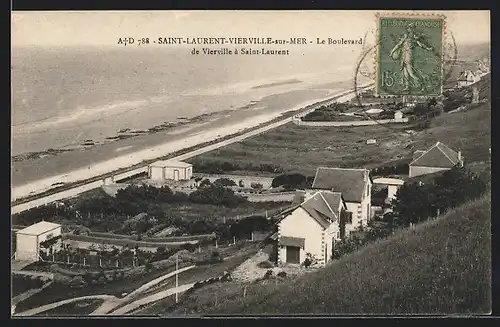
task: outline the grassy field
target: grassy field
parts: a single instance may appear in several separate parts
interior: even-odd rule
[[[124,293],[129,293],[145,283],[175,270],[175,259],[166,264],[162,264],[160,268],[152,270],[148,272],[142,267],[135,268],[136,272],[126,271],[126,279],[110,282],[105,285],[90,285],[83,288],[73,288],[56,282],[49,286],[43,290],[17,305],[17,311],[19,312],[31,309],[46,304],[81,296],[105,294],[114,295],[119,297]],[[241,255],[247,256],[258,248],[258,243],[250,243],[240,243],[235,246],[219,248],[219,252],[223,257],[234,256],[217,265],[204,265],[193,269],[193,272],[187,272],[179,278],[179,283],[187,283],[221,275],[225,269],[230,269],[242,259]],[[187,255],[193,259],[185,260],[181,259],[179,265],[179,269],[194,264],[195,261],[208,257],[213,249],[211,248],[205,248],[200,254],[196,251]],[[21,286],[26,288],[25,284],[14,285],[18,294],[22,293]],[[172,282],[168,282],[168,287],[172,286]]]
[[[132,277],[102,285],[90,285],[83,288],[73,288],[56,282],[46,288],[40,292],[23,301],[17,305],[17,309],[19,312],[31,309],[43,305],[59,301],[82,296],[106,294],[119,296],[123,293],[128,293],[136,289],[145,283],[156,278],[175,270],[175,263],[173,263],[163,269],[157,269],[142,273]],[[186,263],[178,268],[181,268],[187,265]]]
[[[30,289],[34,289],[39,288],[43,286],[45,282],[43,281],[39,278],[33,278],[28,276],[18,275],[12,274],[11,281],[12,297],[14,297],[30,290]]]
[[[257,248],[249,248],[227,259],[220,263],[203,265],[196,267],[183,273],[178,276],[178,281],[179,285],[191,283],[221,276],[226,271],[232,271],[250,257],[257,252]],[[148,315],[168,312],[173,310],[175,306],[175,297],[170,297],[156,303],[149,307],[143,310],[141,310],[136,314],[144,315]],[[175,280],[173,277],[166,285],[165,289],[175,287]]]
[[[187,295],[175,309],[172,314],[288,314],[311,313],[322,314],[488,314],[491,309],[491,192],[480,199],[452,210],[441,218],[421,225],[412,230],[402,231],[390,238],[367,246],[356,252],[317,272],[283,282],[268,281],[264,286],[260,283],[245,285],[231,282],[209,285]],[[242,296],[246,286],[246,297]]]
[[[220,222],[223,222],[224,218],[229,219],[235,219],[239,216],[246,216],[254,214],[260,215],[264,214],[266,210],[271,210],[288,207],[291,203],[277,202],[255,202],[257,203],[247,202],[249,203],[244,203],[232,208],[224,206],[216,205],[189,203],[185,204],[179,203],[165,204],[161,206],[167,217],[181,217],[186,220],[207,219]]]
[[[348,167],[346,168],[366,167],[371,168],[385,163],[402,159],[410,159],[414,150],[425,149],[440,141],[456,150],[461,150],[467,161],[480,161],[489,159],[488,149],[491,145],[491,104],[487,103],[469,111],[441,115],[433,120],[429,129],[412,135],[404,132],[411,127],[402,125],[378,125],[359,127],[312,127],[300,126],[290,123],[257,136],[199,156],[189,161],[225,161],[237,164],[243,164],[250,161],[256,165],[261,164],[272,164],[279,165],[288,172],[300,172],[307,175],[313,175],[318,166]],[[378,144],[367,145],[366,140],[371,138],[376,139]]]

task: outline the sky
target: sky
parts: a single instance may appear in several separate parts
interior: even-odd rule
[[[235,36],[288,38],[292,37],[321,38],[362,38],[366,33],[375,35],[375,11],[165,11],[152,11],[146,12],[134,11],[118,12],[107,11],[81,12],[12,12],[11,46],[43,46],[47,47],[64,46],[116,46],[119,37],[149,37],[155,39],[159,37],[229,37]],[[447,30],[452,32],[457,43],[481,43],[490,41],[490,11],[433,11],[446,16]]]

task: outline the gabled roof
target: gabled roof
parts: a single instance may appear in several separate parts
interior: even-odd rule
[[[345,201],[352,202],[361,202],[366,183],[364,175],[370,172],[366,169],[358,169],[336,168],[318,167],[312,186],[313,189],[333,190],[332,191],[341,193]]]
[[[344,201],[341,193],[326,191],[319,191],[299,205],[290,208],[282,213],[286,215],[276,223],[278,223],[289,213],[300,207],[306,211],[321,227],[326,228],[340,217],[340,213],[338,209],[340,205]]]
[[[459,154],[442,143],[438,141],[438,142],[409,164],[411,166],[435,167],[444,168],[451,168],[456,165],[459,161]]]
[[[62,226],[60,224],[44,221],[42,221],[35,224],[29,226],[16,232],[18,234],[31,235],[35,235],[37,236],[43,234],[47,232],[55,229]]]

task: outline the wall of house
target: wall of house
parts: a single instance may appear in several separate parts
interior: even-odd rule
[[[414,166],[410,166],[409,169],[409,176],[410,178],[427,174],[435,173],[441,171],[448,170],[451,168],[442,168],[432,167]]]
[[[360,224],[361,218],[362,218],[362,214],[361,203],[357,202],[346,202],[347,210],[351,212],[352,212],[352,223],[348,224],[347,223],[345,228],[346,232],[346,236],[348,236],[350,232],[357,228]]]
[[[297,237],[305,239],[304,249],[301,249],[300,254],[300,264],[306,259],[306,253],[310,253],[320,260],[324,259],[324,240],[322,239],[323,229],[305,210],[299,207],[288,216],[282,220],[278,226],[278,240],[281,236],[292,237]],[[286,263],[286,247],[279,245],[278,248],[278,263]]]
[[[340,235],[340,230],[339,221],[335,222],[337,223],[332,223],[327,230],[325,234],[325,243],[327,254],[326,259],[327,259],[325,263],[327,263],[331,261],[333,248],[335,241],[335,243],[341,240]]]
[[[364,195],[363,199],[361,203],[361,220],[363,225],[366,226],[366,225],[371,218],[371,196],[372,184],[370,180],[365,186]]]
[[[188,173],[188,169],[192,170],[190,168],[170,167],[166,167],[165,170],[165,179],[174,180],[183,180],[190,179],[192,173],[190,174]],[[178,171],[178,179],[174,178],[175,177],[175,171]]]
[[[153,180],[163,180],[164,178],[163,173],[164,169],[161,167],[149,167],[148,172],[148,177]]]
[[[32,235],[16,234],[16,260],[32,260],[37,261],[37,235]]]
[[[390,199],[394,199],[397,192],[400,186],[396,185],[388,185],[388,194],[387,198]]]

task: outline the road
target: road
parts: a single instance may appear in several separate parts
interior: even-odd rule
[[[44,277],[53,280],[54,278],[54,274],[45,272],[33,271],[27,271],[29,270],[24,271],[16,270],[12,270],[11,273],[13,274],[29,276],[34,277]]]
[[[11,206],[11,214],[15,214],[37,207],[60,200],[76,196],[80,194],[100,187],[104,185],[104,175],[102,179],[94,180],[87,183],[69,188],[56,193],[44,196],[22,203]],[[237,136],[232,137],[214,144],[208,145],[170,159],[174,161],[182,161],[225,146],[242,141],[247,138],[252,137],[291,122],[294,117],[289,117],[278,121]],[[37,190],[32,188],[37,182],[17,188],[12,192],[18,194],[17,198],[28,195],[28,190],[32,196],[35,190],[39,193],[48,190],[46,189]],[[101,172],[96,174],[96,178],[117,168],[116,165],[112,165],[108,162],[98,163],[94,167],[96,172]],[[147,171],[147,165],[135,169],[115,175],[115,180],[121,180]],[[338,101],[342,101],[341,98],[350,99],[355,93],[352,89],[339,94],[335,97]],[[157,153],[156,157],[161,157],[169,153]],[[129,156],[128,160],[131,160],[133,156]],[[364,86],[359,89],[365,88],[370,86]],[[306,111],[312,111],[311,108]],[[12,198],[11,201],[17,200]],[[150,150],[155,152],[155,149]]]
[[[162,300],[163,299],[176,293],[181,293],[186,291],[192,288],[195,283],[189,283],[191,284],[186,284],[155,293],[151,295],[133,302],[122,307],[112,312],[108,315],[124,315],[144,305]]]
[[[32,316],[58,307],[63,305],[78,301],[93,299],[98,299],[107,300],[111,298],[113,298],[113,296],[109,295],[93,295],[91,296],[86,296],[75,298],[65,300],[49,304],[39,307],[32,309],[16,314],[13,315],[16,316]]]

